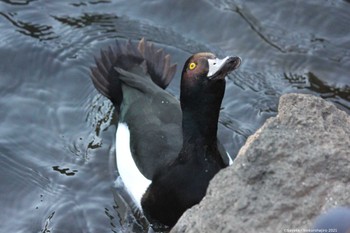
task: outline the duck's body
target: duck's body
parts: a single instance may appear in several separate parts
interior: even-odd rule
[[[97,67],[92,69],[92,79],[96,88],[113,102],[119,114],[119,120],[123,125],[118,126],[117,138],[117,160],[119,172],[127,188],[141,207],[148,219],[154,219],[170,226],[174,225],[183,212],[188,208],[199,202],[205,194],[209,181],[219,170],[228,165],[228,157],[222,146],[217,139],[217,125],[220,107],[224,92],[225,84],[224,76],[232,70],[238,67],[240,62],[239,58],[228,58],[224,61],[216,59],[214,55],[209,53],[201,53],[193,56],[186,62],[182,75],[181,93],[180,102],[170,94],[163,90],[170,82],[175,72],[175,65],[170,65],[170,57],[160,50],[156,51],[151,44],[141,40],[137,49],[129,41],[125,46],[121,46],[117,43],[116,49],[101,53],[101,59],[96,60]],[[128,142],[120,143],[121,139],[125,139],[120,132],[125,131],[130,137],[130,147],[131,151],[128,155],[118,150]],[[127,176],[132,170],[139,178],[135,179],[136,175]],[[128,162],[126,168],[123,162]]]

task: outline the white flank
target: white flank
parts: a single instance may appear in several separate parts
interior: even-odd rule
[[[119,123],[116,134],[116,158],[118,171],[123,182],[129,193],[131,194],[139,208],[141,209],[141,199],[146,190],[152,181],[148,179],[140,172],[135,163],[130,150],[130,133],[128,127],[125,123]]]
[[[233,164],[233,160],[231,158],[229,153],[227,151],[226,153],[229,160],[229,166]]]

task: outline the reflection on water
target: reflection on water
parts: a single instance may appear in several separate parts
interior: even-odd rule
[[[20,20],[16,20],[16,14],[14,14],[8,13],[10,14],[1,13],[1,17],[2,16],[12,23],[13,26],[17,28],[16,31],[21,33],[27,36],[30,36],[41,41],[44,40],[50,40],[60,37],[52,31],[52,27],[47,25],[34,24],[29,22],[25,22]]]
[[[44,1],[2,0],[0,4],[0,23],[2,32],[0,36],[0,154],[0,186],[1,218],[0,232],[144,232],[146,227],[132,216],[130,208],[125,204],[116,191],[114,181],[118,175],[115,164],[114,151],[115,116],[111,104],[96,92],[89,78],[89,69],[100,49],[112,44],[116,38],[138,40],[143,36],[166,50],[180,67],[191,53],[207,50],[211,50],[220,56],[233,54],[244,58],[241,68],[227,78],[227,87],[220,117],[219,137],[233,157],[247,138],[259,128],[267,118],[276,114],[278,99],[283,93],[296,92],[314,94],[333,102],[342,109],[350,113],[350,30],[348,26],[350,10],[348,1],[265,1],[261,2],[229,0],[188,2],[184,1],[95,1]],[[179,96],[179,68],[175,79],[168,88],[172,94]]]

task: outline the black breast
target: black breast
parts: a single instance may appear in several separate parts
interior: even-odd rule
[[[171,227],[175,224],[180,217],[186,210],[194,205],[199,203],[204,196],[206,192],[209,182],[217,172],[225,166],[223,162],[218,163],[218,161],[213,159],[220,157],[219,153],[216,146],[212,148],[205,146],[200,148],[197,146],[193,146],[189,145],[183,149],[178,158],[170,165],[160,169],[158,173],[154,177],[150,186],[143,197],[141,202],[143,210],[147,218],[151,220],[156,220]],[[217,154],[214,157],[213,153]]]

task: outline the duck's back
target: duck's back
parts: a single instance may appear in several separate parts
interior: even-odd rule
[[[182,130],[181,126],[182,116],[179,101],[171,95],[153,83],[151,79],[136,75],[135,72],[118,71],[123,74],[121,78],[122,82],[122,88],[124,99],[121,105],[121,109],[120,122],[127,122],[130,132],[130,147],[136,163],[140,170],[147,178],[152,179],[155,172],[159,167],[164,167],[175,159],[178,155],[182,146]],[[136,80],[141,80],[145,80],[141,82],[133,82]]]

